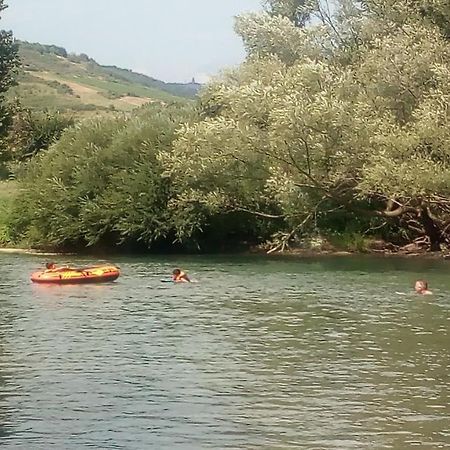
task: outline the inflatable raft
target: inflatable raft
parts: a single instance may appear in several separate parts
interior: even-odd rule
[[[58,268],[36,272],[31,275],[31,281],[38,283],[72,284],[109,282],[116,280],[121,273],[117,267],[110,265],[102,265],[83,268]]]

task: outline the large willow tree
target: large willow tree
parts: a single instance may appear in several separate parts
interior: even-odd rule
[[[314,228],[342,229],[351,226],[361,232],[395,223],[409,239],[426,234],[433,250],[446,240],[450,214],[450,134],[449,119],[450,89],[450,47],[448,39],[448,10],[445,0],[377,0],[357,1],[344,0],[331,6],[324,2],[308,2],[296,12],[312,18],[307,26],[299,26],[306,20],[278,12],[289,2],[271,1],[267,13],[245,15],[237,19],[236,30],[243,40],[247,53],[246,61],[239,67],[216,78],[204,91],[201,99],[203,120],[198,123],[184,126],[179,134],[170,166],[171,172],[183,195],[178,198],[178,207],[196,203],[215,210],[240,210],[266,217],[284,217],[287,238]]]

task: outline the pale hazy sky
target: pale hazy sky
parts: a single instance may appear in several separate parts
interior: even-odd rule
[[[238,64],[243,60],[244,53],[241,41],[233,32],[234,16],[245,11],[256,11],[261,9],[261,0],[5,0],[9,7],[3,14],[0,24],[1,29],[11,29],[17,39],[63,46],[70,52],[87,54],[102,64],[109,64],[135,70],[165,81],[175,81],[188,82],[193,76],[200,81],[204,81],[206,76],[216,73],[222,68]]]

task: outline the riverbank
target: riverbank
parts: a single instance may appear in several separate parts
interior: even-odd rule
[[[450,252],[436,252],[422,251],[418,252],[398,251],[371,251],[357,252],[358,251],[327,250],[292,249],[281,252],[275,252],[268,255],[269,256],[288,256],[306,258],[314,257],[341,256],[363,256],[361,255],[373,256],[407,258],[440,259],[450,259]],[[248,253],[256,254],[267,255],[267,252],[259,251],[252,251]]]
[[[382,240],[372,239],[367,239],[364,246],[350,246],[346,244],[337,245],[326,239],[314,240],[316,241],[307,240],[299,245],[287,248],[282,251],[276,251],[265,245],[256,246],[248,251],[253,254],[280,255],[298,257],[343,256],[356,256],[365,255],[389,257],[415,258],[432,259],[450,259],[450,249],[433,252],[429,251],[428,246],[423,244],[413,243],[407,244],[403,246],[398,246]]]
[[[0,253],[7,254],[25,254],[34,255],[51,256],[62,255],[67,253],[55,252],[42,251],[35,249],[34,249],[12,248],[0,248]]]
[[[243,252],[235,252],[236,255],[257,255],[270,257],[274,256],[278,257],[307,258],[330,257],[353,257],[365,255],[386,257],[432,259],[450,259],[450,251],[431,252],[424,249],[414,251],[401,248],[395,251],[391,250],[376,250],[372,249],[365,251],[349,251],[337,249],[322,249],[300,248],[290,248],[283,251],[271,252],[261,247],[255,247]],[[61,252],[19,248],[0,248],[0,254],[21,254],[45,256],[58,256],[77,255],[77,253],[71,252]],[[111,254],[118,252],[111,250]],[[205,251],[204,255],[209,254]],[[103,250],[102,254],[106,253]],[[147,253],[152,255],[152,252]]]

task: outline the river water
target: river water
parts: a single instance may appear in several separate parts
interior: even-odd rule
[[[183,257],[113,258],[123,272],[116,282],[102,285],[58,286],[32,285],[28,275],[43,265],[42,257],[0,254],[0,448],[5,449],[309,449],[429,449],[450,448],[449,368],[450,356],[450,262],[357,257],[306,259],[225,256],[219,257]],[[177,265],[188,271],[199,282],[180,286],[163,282]],[[435,295],[421,297],[411,292],[414,279],[426,277]],[[56,263],[88,264],[94,261],[80,258],[58,257]]]

